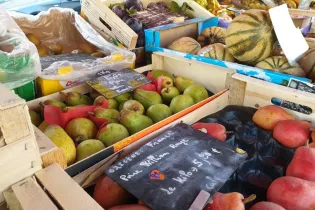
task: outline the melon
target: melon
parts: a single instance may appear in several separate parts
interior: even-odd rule
[[[267,58],[271,55],[276,38],[269,14],[267,11],[261,10],[252,9],[245,12],[233,19],[227,30],[225,41],[227,47],[230,53],[238,60],[244,63],[251,64],[255,64]]]
[[[282,73],[289,74],[297,76],[304,77],[305,75],[305,73],[301,67],[297,66],[292,66],[288,63],[287,59],[283,56],[272,56],[256,64],[256,67]]]
[[[224,45],[220,43],[216,43],[216,44],[209,45],[201,49],[198,53],[199,56],[207,57],[220,60],[233,62],[235,61],[234,57],[230,54],[225,45]]]
[[[310,80],[315,80],[315,48],[310,48],[298,61],[298,62],[305,73],[307,78],[312,79]]]
[[[169,49],[185,53],[193,54],[197,54],[198,51],[200,51],[201,47],[199,43],[197,41],[190,37],[183,37],[181,38],[176,40],[167,48]]]
[[[197,40],[202,47],[212,44],[219,43],[225,44],[225,41],[226,29],[219,27],[213,27],[205,29],[198,37]]]

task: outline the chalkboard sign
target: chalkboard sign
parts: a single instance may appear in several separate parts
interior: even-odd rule
[[[86,83],[101,94],[105,96],[107,98],[112,98],[121,94],[132,91],[135,89],[151,82],[150,80],[143,75],[131,69],[122,69],[124,70],[117,71],[109,70],[105,70],[97,73],[96,76],[97,78],[91,81],[87,81]]]
[[[246,158],[247,154],[242,150],[233,148],[233,147],[183,123],[180,123],[146,144],[130,155],[110,167],[105,173],[123,187],[154,210],[169,210],[173,209],[180,210],[188,210],[201,190],[209,192],[212,197],[228,179]]]

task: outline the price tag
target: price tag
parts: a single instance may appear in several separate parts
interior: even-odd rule
[[[282,49],[288,61],[291,65],[295,65],[297,59],[305,53],[309,48],[307,43],[300,30],[296,28],[293,22],[286,4],[272,8],[269,11],[272,23],[274,27],[275,32]]]

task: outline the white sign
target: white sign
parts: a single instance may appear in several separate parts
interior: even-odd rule
[[[300,30],[296,28],[290,15],[286,4],[272,8],[269,11],[272,23],[277,37],[283,51],[290,64],[292,65],[296,64],[296,60],[306,52],[309,48],[307,43]]]

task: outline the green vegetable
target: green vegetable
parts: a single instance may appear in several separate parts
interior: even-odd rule
[[[208,4],[207,0],[196,0],[194,1],[203,7],[206,8]]]
[[[178,13],[182,10],[181,9],[179,5],[174,1],[172,1],[168,6],[171,12]]]

